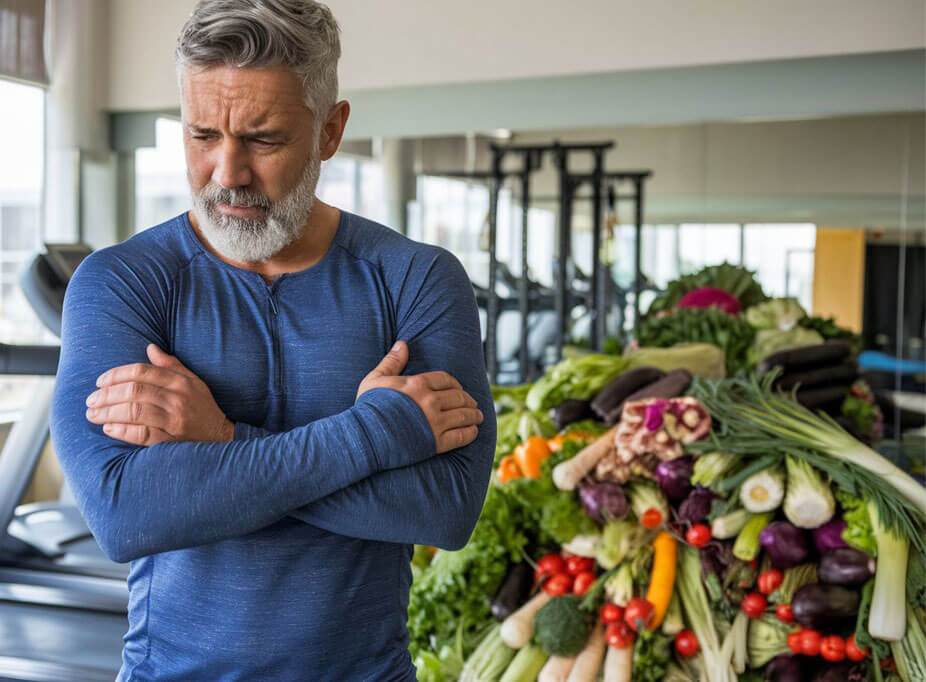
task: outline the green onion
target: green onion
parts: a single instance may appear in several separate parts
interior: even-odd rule
[[[905,629],[906,601],[905,597],[907,562],[909,547],[909,541],[882,525],[877,506],[869,501],[868,508],[878,548],[876,573],[868,626],[871,635],[880,639],[890,641],[899,641],[904,635]]]

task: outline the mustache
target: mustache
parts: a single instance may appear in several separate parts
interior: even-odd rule
[[[273,203],[263,194],[246,189],[231,189],[222,187],[214,183],[210,183],[201,189],[198,195],[201,200],[208,205],[213,206],[218,203],[225,203],[237,207],[256,207],[269,210]]]

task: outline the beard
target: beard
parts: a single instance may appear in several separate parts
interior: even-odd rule
[[[264,263],[302,235],[315,200],[315,190],[319,179],[321,162],[319,154],[315,153],[310,157],[299,181],[292,190],[279,200],[273,201],[262,194],[246,189],[227,189],[211,181],[197,192],[191,188],[193,211],[198,221],[201,232],[215,250],[226,257],[239,262],[252,263]],[[263,217],[251,218],[225,215],[215,210],[218,203],[239,207],[260,207],[264,213]]]

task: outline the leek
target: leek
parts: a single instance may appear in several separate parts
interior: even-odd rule
[[[697,551],[683,544],[679,549],[679,568],[676,582],[680,599],[688,621],[700,645],[704,663],[704,678],[709,682],[735,682],[737,677],[730,663],[729,656],[725,659],[722,657],[720,644],[712,617],[710,604],[701,579],[701,569]]]
[[[868,624],[868,631],[874,637],[888,641],[898,641],[903,638],[906,626],[906,601],[905,596],[907,563],[909,548],[909,541],[882,525],[877,506],[872,502],[868,502],[868,509],[878,549],[874,587]]]
[[[740,501],[747,510],[754,513],[774,511],[781,503],[785,496],[785,484],[784,475],[778,468],[760,471],[748,477],[742,484],[740,491]]]
[[[693,485],[699,484],[706,487],[710,487],[731,472],[741,460],[740,456],[728,453],[712,452],[701,456],[695,461],[691,481]]]
[[[732,552],[736,558],[746,562],[752,561],[757,555],[759,551],[759,536],[761,532],[771,521],[774,517],[774,512],[767,512],[752,515],[742,529],[736,539]]]
[[[824,482],[807,462],[788,455],[786,462],[788,478],[786,495],[784,501],[784,513],[788,520],[797,527],[810,529],[819,527],[832,519],[835,512],[835,500],[828,484]]]
[[[711,529],[712,537],[718,539],[729,539],[735,537],[743,528],[751,515],[746,509],[739,509],[714,519],[711,524]]]
[[[907,631],[901,641],[891,643],[891,651],[899,673],[904,682],[912,682],[918,680],[926,680],[926,634],[924,634],[923,625],[911,605],[906,605],[907,623]]]

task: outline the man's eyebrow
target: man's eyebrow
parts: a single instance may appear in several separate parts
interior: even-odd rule
[[[244,132],[241,136],[251,138],[274,139],[281,139],[286,137],[286,133],[282,130],[270,129],[256,129],[256,130]],[[192,133],[205,135],[214,134],[218,134],[217,130],[210,128],[203,127],[193,124],[186,125]]]

